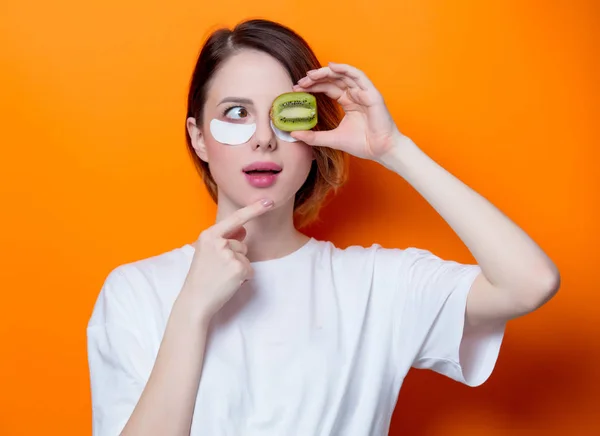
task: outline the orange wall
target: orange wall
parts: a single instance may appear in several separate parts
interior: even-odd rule
[[[424,0],[319,2],[317,8],[301,1],[257,2],[234,0],[206,3],[188,0],[171,2],[125,1],[85,2],[70,0],[28,1],[3,3],[0,19],[0,147],[1,241],[0,366],[0,435],[90,435],[90,408],[85,329],[95,298],[108,271],[116,265],[168,250],[193,239],[213,218],[214,209],[187,157],[183,139],[186,87],[201,42],[214,24],[231,24],[249,16],[264,16],[293,26],[312,43],[322,61],[348,62],[362,68],[383,92],[399,126],[433,157],[503,209],[544,247],[560,267],[564,283],[558,297],[537,313],[510,324],[497,368],[487,385],[473,390],[428,372],[414,372],[407,378],[392,425],[391,435],[586,435],[600,429],[600,342],[598,265],[599,179],[599,3],[595,1],[511,1],[494,2]],[[375,164],[353,160],[350,185],[323,211],[326,222],[310,230],[313,235],[332,239],[340,245],[381,243],[386,246],[418,245],[459,260],[470,260],[469,253],[432,209],[398,177]]]

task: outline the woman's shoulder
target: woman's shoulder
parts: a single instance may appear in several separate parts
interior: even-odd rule
[[[373,242],[366,244],[343,244],[327,240],[317,241],[319,262],[330,262],[333,268],[350,275],[354,272],[364,274],[366,269],[370,269],[373,274],[400,274],[407,277],[417,273],[426,275],[443,270],[460,270],[461,268],[475,266],[472,264],[462,263],[426,248],[411,245],[402,247],[386,246],[378,242]]]
[[[381,243],[372,241],[367,243],[348,243],[336,242],[332,240],[316,240],[316,244],[320,247],[320,251],[333,257],[346,258],[366,258],[371,257],[375,259],[388,260],[392,260],[407,259],[423,257],[437,257],[433,252],[427,249],[414,246],[391,246]]]
[[[118,265],[108,272],[106,279],[108,283],[123,281],[135,282],[138,284],[145,282],[151,283],[157,280],[162,280],[166,278],[177,276],[187,272],[193,255],[193,248],[188,244],[174,248],[134,260],[122,263]]]
[[[119,264],[107,272],[100,287],[89,324],[104,323],[111,318],[122,319],[149,310],[160,310],[172,304],[185,280],[191,260],[190,248],[187,244],[173,249]]]

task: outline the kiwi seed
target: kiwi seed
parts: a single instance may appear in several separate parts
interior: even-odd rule
[[[271,118],[275,127],[283,131],[287,131],[308,130],[314,127],[318,122],[316,98],[311,94],[303,92],[289,92],[278,96],[274,101],[271,110]]]

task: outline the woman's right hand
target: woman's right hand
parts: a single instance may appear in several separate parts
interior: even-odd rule
[[[268,211],[273,206],[273,202],[269,200],[261,200],[234,212],[228,217],[203,231],[194,243],[195,251],[181,294],[185,297],[186,304],[193,304],[190,308],[204,321],[208,322],[212,317],[235,293],[245,281],[252,277],[253,271],[247,256],[247,246],[243,241],[246,235],[244,224]]]

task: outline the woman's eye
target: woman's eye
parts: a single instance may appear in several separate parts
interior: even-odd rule
[[[236,119],[242,119],[248,116],[248,114],[247,110],[243,107],[237,106],[239,107],[233,107],[229,109],[225,112],[225,116],[229,118]]]

